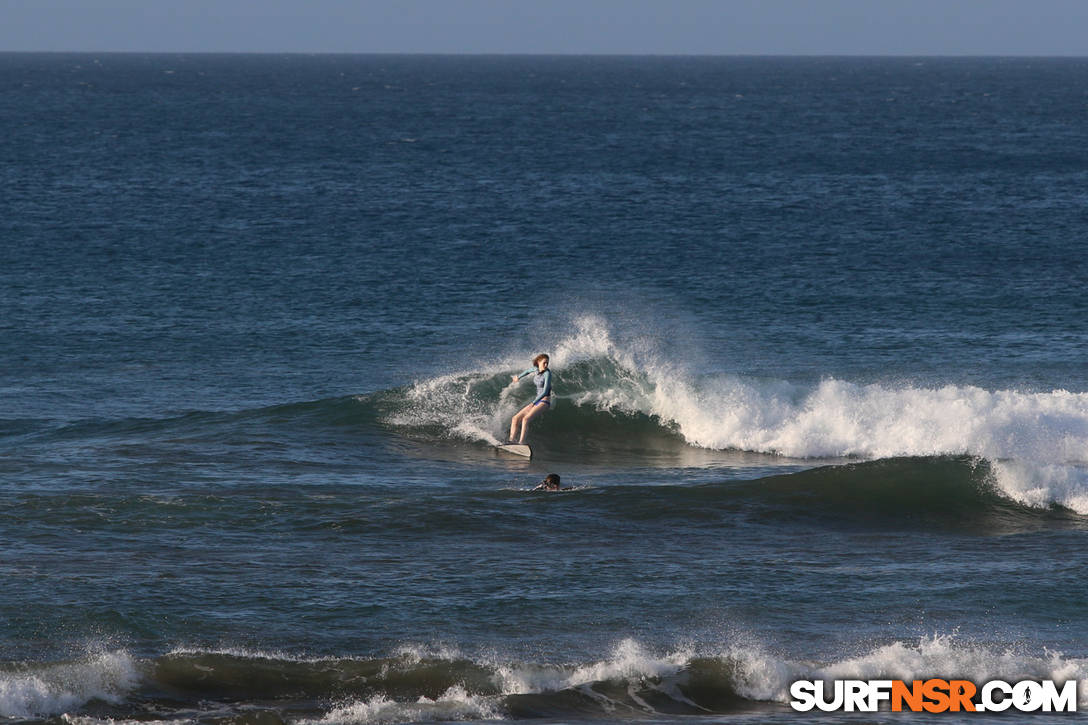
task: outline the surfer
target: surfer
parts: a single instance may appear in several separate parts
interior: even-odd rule
[[[526,370],[519,374],[512,376],[513,381],[517,382],[527,375],[535,373],[534,381],[536,385],[537,394],[534,400],[515,414],[511,421],[508,441],[513,443],[520,425],[520,435],[517,443],[524,443],[529,421],[533,418],[549,408],[551,404],[551,372],[548,367],[550,357],[546,354],[538,354],[532,361],[533,367]]]
[[[560,475],[552,473],[548,475],[532,490],[537,491],[541,490],[546,491],[570,490],[568,489],[560,489]]]

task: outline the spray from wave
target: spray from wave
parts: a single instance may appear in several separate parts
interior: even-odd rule
[[[58,714],[81,707],[94,700],[119,704],[140,682],[142,678],[134,659],[122,650],[91,655],[76,661],[38,666],[24,665],[0,668],[0,718],[25,719]]]

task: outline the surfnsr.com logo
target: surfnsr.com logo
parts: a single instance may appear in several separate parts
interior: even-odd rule
[[[1027,680],[1013,683],[997,680],[986,682],[980,687],[966,680],[927,679],[908,682],[897,680],[836,680],[830,683],[820,680],[797,680],[790,686],[791,706],[795,711],[808,712],[815,708],[822,711],[875,712],[881,710],[940,713],[945,712],[1002,712],[1010,709],[1022,712],[1077,712],[1077,680],[1069,680],[1060,686],[1051,680],[1035,681]]]

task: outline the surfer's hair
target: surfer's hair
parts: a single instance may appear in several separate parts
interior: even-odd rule
[[[549,355],[541,353],[533,358],[532,363],[534,366],[538,366],[541,360],[550,361]]]

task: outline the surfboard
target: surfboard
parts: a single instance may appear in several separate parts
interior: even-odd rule
[[[499,450],[528,458],[531,458],[532,452],[530,446],[523,444],[502,444],[495,447]]]

